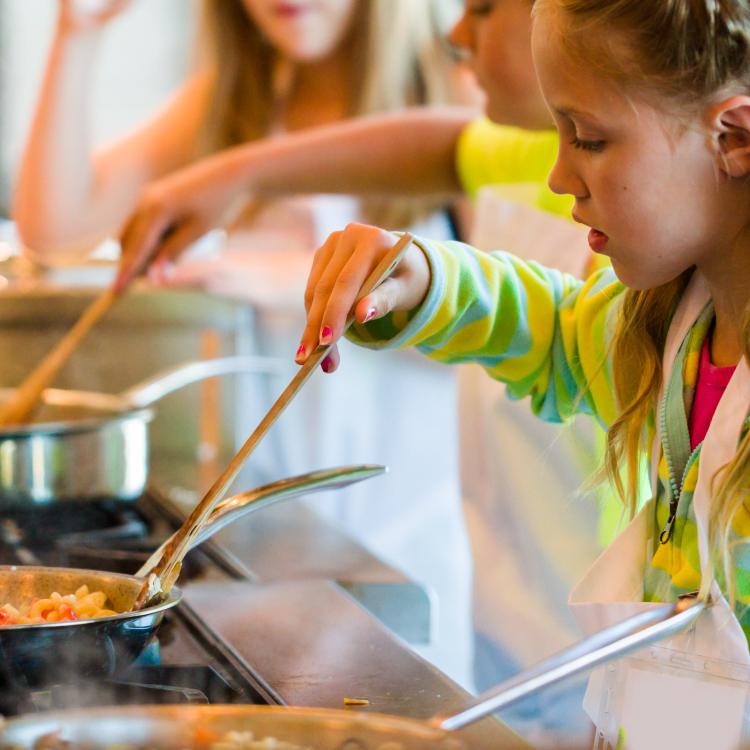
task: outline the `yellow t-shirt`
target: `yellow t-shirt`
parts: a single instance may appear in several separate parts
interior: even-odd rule
[[[556,195],[548,187],[547,178],[555,162],[558,148],[558,135],[556,131],[531,131],[510,126],[494,124],[484,117],[473,122],[463,130],[458,142],[456,160],[458,174],[464,191],[473,199],[481,187],[488,185],[523,185],[525,189],[518,192],[522,202],[529,202],[539,209],[569,218],[573,203],[572,195]]]
[[[556,160],[559,141],[558,132],[549,130],[533,131],[510,126],[494,124],[484,117],[469,124],[459,137],[456,159],[457,171],[464,191],[473,199],[481,187],[501,185],[509,198],[570,220],[574,199],[571,195],[557,195],[548,188],[547,180]],[[600,541],[604,547],[615,537],[622,520],[622,504],[608,486],[601,486],[598,491],[601,509],[599,528]],[[593,254],[587,271],[590,274],[609,264],[607,257]],[[584,460],[592,470],[599,464],[599,457],[587,456]],[[603,433],[600,439],[600,451],[604,450]],[[644,477],[644,487],[648,479],[647,473]]]

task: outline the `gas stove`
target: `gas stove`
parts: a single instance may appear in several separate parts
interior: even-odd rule
[[[156,638],[131,668],[116,679],[97,681],[86,680],[54,685],[38,690],[11,689],[0,680],[0,715],[12,716],[45,710],[103,705],[195,703],[278,703],[283,702],[244,665],[236,661],[228,644],[207,629],[186,603],[168,612]],[[0,564],[45,565],[98,569],[133,574],[159,544],[173,531],[179,521],[167,504],[150,492],[133,504],[98,503],[5,510],[0,521]],[[186,558],[181,581],[229,581],[237,576],[212,559],[205,547],[202,551],[194,551]]]
[[[403,581],[344,538],[297,507],[289,507],[287,516],[260,515],[244,528],[229,527],[188,555],[180,582],[185,599],[167,613],[157,636],[133,666],[113,680],[82,680],[35,689],[11,689],[0,680],[0,715],[11,717],[54,709],[108,705],[183,703],[228,703],[339,707],[346,696],[365,696],[371,704],[359,710],[423,717],[455,709],[470,697],[437,669],[413,653],[384,623],[389,621],[411,634],[424,632],[424,593],[414,584]],[[175,502],[156,491],[151,491],[132,505],[97,504],[33,509],[29,512],[3,512],[0,522],[0,564],[43,564],[134,572],[184,518]],[[280,550],[294,550],[286,559],[297,564],[301,558],[321,560],[323,542],[328,558],[338,558],[345,569],[353,573],[357,559],[368,572],[382,570],[386,582],[368,586],[367,579],[354,579],[349,586],[330,577],[263,577],[269,550],[276,550],[277,570]],[[473,748],[526,747],[495,719],[485,719],[463,733]]]

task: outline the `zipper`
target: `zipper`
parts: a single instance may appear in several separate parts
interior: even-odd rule
[[[670,378],[660,410],[660,426],[662,447],[667,465],[669,477],[670,498],[669,513],[667,520],[659,536],[660,543],[663,545],[669,542],[673,534],[679,502],[686,477],[696,455],[699,451],[702,444],[697,445],[689,455],[678,484],[675,478],[676,474],[667,436],[666,423],[666,405],[668,401],[673,380]]]

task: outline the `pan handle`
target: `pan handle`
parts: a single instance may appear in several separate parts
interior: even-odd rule
[[[248,373],[268,375],[279,375],[283,373],[284,363],[278,359],[256,356],[234,356],[221,358],[191,361],[168,369],[124,391],[120,396],[131,408],[145,408],[167,395],[185,386],[208,378],[227,374]]]
[[[215,507],[208,521],[191,542],[190,549],[197,546],[235,520],[247,514],[281,501],[316,492],[343,488],[355,483],[386,473],[387,467],[380,465],[352,465],[317,471],[279,480],[236,495],[224,500]],[[138,571],[135,576],[144,577],[149,575],[161,558],[171,538],[169,538],[151,556]]]
[[[584,639],[535,666],[509,679],[479,696],[460,711],[446,716],[435,716],[429,723],[444,731],[457,730],[516,702],[540,689],[619,657],[657,641],[678,634],[693,624],[707,605],[703,600],[694,600],[692,596],[685,596],[676,602],[656,607],[652,610],[638,614]]]

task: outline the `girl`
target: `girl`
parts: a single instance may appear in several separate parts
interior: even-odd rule
[[[129,0],[107,0],[95,4],[72,0],[59,0],[60,14],[44,80],[17,181],[13,213],[23,241],[40,260],[83,254],[99,241],[116,233],[132,210],[144,185],[212,152],[283,131],[295,131],[365,113],[396,109],[409,104],[448,103],[459,93],[451,62],[437,41],[456,5],[456,0],[433,0],[418,4],[364,0],[325,0],[305,6],[268,0],[203,0],[200,30],[200,58],[197,70],[159,114],[137,131],[107,148],[94,152],[87,120],[91,87],[90,71],[94,68],[105,24],[129,5]],[[372,212],[401,225],[414,216],[414,207],[396,212],[376,206]]]
[[[677,638],[669,645],[685,654],[750,664],[746,634],[750,625],[746,545],[750,525],[747,415],[750,404],[750,330],[748,326],[750,275],[750,94],[750,9],[738,0],[699,3],[675,0],[538,0],[533,46],[540,84],[560,134],[560,148],[549,186],[575,198],[573,218],[589,227],[590,248],[610,258],[615,271],[603,270],[584,283],[505,254],[485,255],[459,244],[417,241],[391,279],[357,305],[355,339],[369,347],[412,346],[440,362],[478,361],[493,377],[506,381],[513,397],[530,396],[535,413],[557,421],[582,410],[609,426],[607,468],[634,519],[573,592],[572,600],[585,627],[595,629],[634,612],[697,590],[713,602],[689,638]],[[355,225],[332,235],[318,252],[306,289],[308,316],[297,359],[302,362],[316,345],[336,342],[362,280],[395,239],[378,228]],[[709,730],[726,732],[719,744],[705,738],[707,688],[697,681],[680,694],[679,720],[665,721],[673,691],[663,675],[652,700],[638,702],[635,719],[627,723],[641,683],[632,667],[628,679],[610,683],[610,690],[629,683],[603,732],[611,743],[625,720],[629,747],[642,746],[666,725],[670,743],[688,746],[735,747],[739,741],[737,716],[714,716]],[[653,460],[653,499],[637,508],[638,461],[649,450]],[[586,708],[597,719],[601,676],[591,684]],[[339,356],[333,348],[323,369],[335,370]]]

